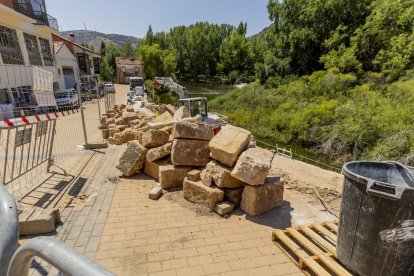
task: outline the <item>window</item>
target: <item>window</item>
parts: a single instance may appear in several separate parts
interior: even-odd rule
[[[79,69],[80,69],[82,73],[86,74],[90,74],[90,68],[89,59],[87,55],[85,54],[78,54],[78,59]]]
[[[93,73],[97,74],[100,74],[100,59],[98,58],[93,58],[94,71],[96,71]]]
[[[29,57],[30,63],[33,65],[37,65],[41,66],[43,65],[42,62],[39,48],[36,36],[25,33],[24,32],[24,37],[27,50]]]
[[[53,66],[53,58],[50,46],[49,40],[41,38],[39,38],[39,40],[41,48],[44,64],[46,66]]]
[[[6,89],[0,89],[0,104],[10,104],[10,98],[9,100],[8,90]]]
[[[24,64],[23,58],[21,52],[18,40],[16,31],[12,29],[2,26],[0,26],[0,53],[2,57],[4,65],[5,64]]]

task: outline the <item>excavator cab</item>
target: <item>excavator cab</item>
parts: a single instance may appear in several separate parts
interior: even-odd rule
[[[190,113],[192,118],[198,115],[202,116],[204,118],[208,117],[208,109],[207,98],[203,97],[199,97],[197,98],[192,98],[180,99],[177,104],[178,109],[179,108],[183,106],[185,106]]]
[[[204,123],[212,125],[213,130],[216,135],[221,129],[221,127],[227,123],[227,118],[215,113],[208,113],[208,103],[207,98],[203,97],[199,97],[197,98],[191,98],[179,99],[177,104],[177,108],[184,106],[189,110],[191,117],[196,117],[194,116],[200,115],[203,119]]]

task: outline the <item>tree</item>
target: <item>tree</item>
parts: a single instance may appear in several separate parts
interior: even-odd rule
[[[122,45],[121,52],[122,52],[122,56],[128,58],[132,58],[134,55],[134,50],[130,41],[129,40],[125,40]]]
[[[110,65],[107,58],[103,58],[102,60],[101,67],[100,75],[103,80],[108,81],[112,81],[114,77],[114,71],[112,67]]]
[[[100,51],[102,58],[105,54],[105,49],[106,45],[104,41],[102,40],[101,44]]]
[[[162,50],[159,44],[155,44],[151,45],[141,45],[139,49],[139,57],[144,64],[144,71],[146,79],[152,79],[158,76],[173,76],[176,67],[175,58],[171,51],[166,50]]]
[[[151,46],[154,42],[154,36],[153,32],[152,27],[153,26],[149,25],[146,35],[145,40],[145,44],[147,44]]]
[[[234,72],[249,72],[252,68],[253,64],[253,60],[251,52],[249,46],[245,37],[237,32],[234,32],[225,40],[220,49],[220,66],[223,71],[223,73],[228,74],[233,71]]]

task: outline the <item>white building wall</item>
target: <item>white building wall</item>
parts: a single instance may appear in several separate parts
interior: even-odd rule
[[[80,85],[79,67],[78,64],[77,59],[64,44],[60,49],[55,55],[56,61],[56,68],[59,69],[60,73],[59,78],[59,86],[60,90],[62,90],[66,89],[66,85],[63,73],[63,67],[72,67],[74,71],[75,80],[73,81]]]

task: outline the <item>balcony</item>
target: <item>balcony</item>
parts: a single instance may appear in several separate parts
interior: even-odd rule
[[[37,10],[34,10],[32,5],[27,3],[21,3],[17,1],[13,1],[14,9],[14,10],[31,18],[35,20],[37,24],[41,25],[45,25],[50,27],[58,31],[59,31],[59,26],[56,18],[53,17],[49,15],[45,12]]]

